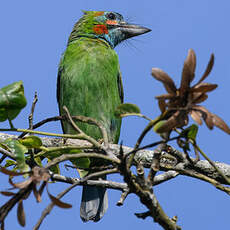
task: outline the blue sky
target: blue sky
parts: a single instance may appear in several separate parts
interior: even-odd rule
[[[0,88],[15,81],[22,80],[24,84],[28,105],[14,122],[15,127],[26,128],[28,115],[34,92],[38,92],[39,101],[36,107],[35,122],[58,114],[56,99],[56,80],[58,64],[62,53],[65,49],[67,40],[74,24],[82,15],[81,10],[109,10],[121,13],[128,21],[151,28],[152,32],[135,38],[123,43],[116,48],[119,57],[125,92],[125,101],[137,104],[143,113],[153,118],[159,114],[156,101],[154,97],[164,92],[162,85],[153,79],[150,74],[152,67],[159,67],[165,71],[179,84],[183,62],[189,48],[193,48],[197,55],[197,78],[203,73],[211,53],[215,54],[215,66],[207,82],[215,83],[220,86],[210,95],[205,105],[211,111],[217,113],[230,125],[229,95],[230,75],[230,37],[229,26],[230,16],[229,12],[230,4],[228,0],[217,1],[213,0],[194,1],[176,0],[178,1],[166,0],[126,1],[122,0],[112,1],[91,1],[87,0],[49,1],[42,0],[38,1],[23,0],[19,1],[8,0],[0,2],[0,24],[1,28],[0,45],[0,63],[1,69]],[[178,215],[179,223],[185,230],[200,229],[226,229],[229,224],[229,214],[230,198],[210,185],[190,178],[181,176],[155,188],[155,192],[164,209],[169,216]],[[144,221],[136,218],[133,213],[145,211],[145,209],[134,195],[129,196],[123,207],[116,207],[115,205],[120,196],[119,192],[109,190],[109,209],[100,223],[82,223],[79,217],[80,187],[65,196],[64,200],[73,204],[73,208],[69,210],[55,208],[42,225],[41,229],[85,229],[89,230],[106,229],[123,229],[128,227],[133,230],[140,229],[161,229],[158,225],[154,224],[150,218]],[[211,159],[230,163],[228,148],[229,136],[218,129],[210,131],[203,125],[200,129],[198,143]],[[141,131],[146,125],[146,121],[136,118],[127,118],[123,121],[121,139],[125,145],[133,146]],[[25,202],[25,209],[27,216],[27,224],[25,229],[31,229],[49,200],[45,195],[42,204],[36,204],[33,198]],[[13,210],[6,220],[6,229],[21,229],[16,220],[16,210]],[[56,123],[44,126],[41,130],[53,132],[61,132],[60,124]],[[62,190],[64,186],[58,185],[50,185],[50,189],[54,195]],[[145,144],[157,140],[157,135],[153,134],[146,137]],[[1,190],[9,186],[6,179],[1,176]],[[109,179],[120,180],[118,176]],[[1,197],[2,204],[6,199]],[[1,127],[7,124],[2,123]]]

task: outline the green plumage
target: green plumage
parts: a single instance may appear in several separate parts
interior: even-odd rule
[[[58,97],[60,113],[63,114],[63,106],[66,106],[72,116],[77,115],[82,115],[94,118],[102,123],[106,127],[110,142],[117,143],[119,138],[121,122],[121,119],[115,117],[114,112],[117,106],[120,105],[123,99],[123,94],[119,68],[118,57],[114,50],[105,42],[101,40],[84,37],[81,37],[74,41],[69,43],[60,63],[58,79]],[[78,123],[78,126],[88,135],[93,137],[98,140],[102,138],[99,129],[95,126],[84,123]],[[62,122],[64,133],[76,133],[76,131],[66,122]]]

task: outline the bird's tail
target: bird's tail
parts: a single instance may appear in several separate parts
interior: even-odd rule
[[[81,202],[80,213],[81,219],[85,222],[91,220],[95,222],[99,221],[102,218],[106,211],[108,207],[108,198],[107,194],[106,189],[102,187],[90,186],[84,185],[83,187],[82,198]]]

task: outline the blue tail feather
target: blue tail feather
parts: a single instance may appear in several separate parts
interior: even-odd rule
[[[99,221],[102,218],[106,211],[108,207],[108,198],[107,193],[105,188],[93,186],[89,186],[85,185],[87,186],[83,186],[82,198],[81,202],[80,213],[81,219],[85,222],[91,220],[95,222]]]

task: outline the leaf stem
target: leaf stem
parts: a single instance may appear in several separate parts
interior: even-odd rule
[[[35,134],[47,136],[61,137],[65,138],[78,139],[84,139],[84,136],[81,134],[77,134],[73,135],[69,134],[62,134],[52,133],[40,131],[31,130],[27,129],[13,128],[11,129],[0,129],[0,131],[15,132],[23,132]]]

